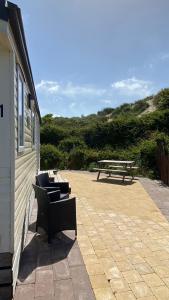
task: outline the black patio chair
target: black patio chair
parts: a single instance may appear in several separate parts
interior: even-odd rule
[[[51,191],[60,190],[63,194],[67,193],[71,193],[71,189],[69,185],[69,182],[54,182],[53,178],[50,178],[48,173],[46,172],[41,174],[40,174],[36,176],[36,185],[37,185],[43,188],[47,189],[47,191]]]
[[[77,235],[76,211],[76,198],[74,197],[63,199],[59,199],[58,195],[58,191],[50,192],[48,194],[47,190],[36,185],[33,185],[34,190],[36,194],[38,206],[37,221],[36,228],[36,232],[38,231],[38,227],[40,227],[44,229],[48,236],[48,243],[50,243],[55,234],[65,230],[75,230],[75,239]]]

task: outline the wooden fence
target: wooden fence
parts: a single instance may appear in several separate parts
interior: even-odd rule
[[[159,172],[160,178],[163,182],[164,184],[169,185],[169,153],[167,148],[164,142],[160,142],[159,144],[158,142],[157,159],[157,165]]]

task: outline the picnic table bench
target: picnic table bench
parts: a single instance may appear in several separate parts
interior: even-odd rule
[[[98,171],[97,180],[99,180],[100,174],[103,173],[108,174],[109,178],[110,177],[113,175],[118,175],[122,176],[123,183],[124,181],[126,176],[131,176],[131,182],[134,178],[134,175],[133,170],[137,169],[138,168],[132,165],[134,165],[134,161],[126,161],[108,160],[102,160],[97,163],[101,165],[101,167],[95,168],[93,168],[94,171]]]

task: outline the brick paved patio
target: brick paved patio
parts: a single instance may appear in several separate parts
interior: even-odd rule
[[[46,300],[62,299],[85,300],[133,300],[137,299],[148,300],[169,300],[169,224],[156,205],[154,201],[160,202],[164,214],[164,204],[167,200],[168,190],[161,191],[157,183],[150,181],[143,183],[148,192],[153,194],[153,201],[143,187],[140,182],[136,181],[132,184],[128,183],[122,185],[119,181],[103,180],[96,182],[94,174],[79,172],[64,172],[63,176],[70,181],[73,191],[78,197],[77,205],[78,231],[78,242],[73,243],[73,233],[61,234],[60,240],[54,239],[52,246],[48,246],[44,236],[35,236],[34,232],[36,208],[34,209],[27,241],[27,246],[22,256],[21,267],[16,291],[15,300],[27,299]]]
[[[35,235],[36,203],[35,204],[27,237],[27,244],[22,255],[21,264],[14,300],[62,300],[89,299],[93,300],[95,299],[89,279],[77,241],[74,241],[74,232],[65,232],[59,236],[59,239],[54,239],[51,245],[48,244],[45,235]]]

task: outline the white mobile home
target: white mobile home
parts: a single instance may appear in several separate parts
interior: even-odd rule
[[[20,255],[24,242],[25,235],[27,228],[29,213],[34,194],[33,195],[32,184],[35,180],[35,176],[39,168],[39,146],[40,142],[39,135],[40,114],[34,84],[28,54],[20,9],[14,4],[8,1],[0,0],[0,300],[11,299],[11,294],[16,282],[18,271]]]

